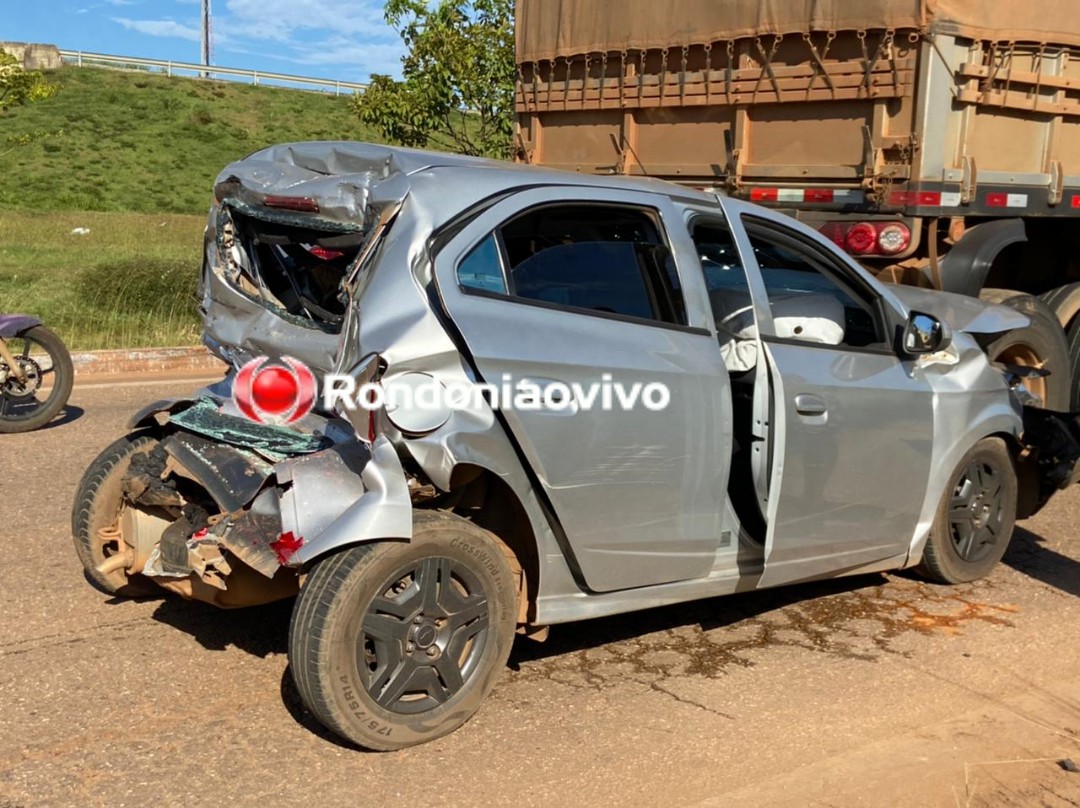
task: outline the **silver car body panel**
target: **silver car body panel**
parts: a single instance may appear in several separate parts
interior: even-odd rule
[[[592,381],[604,371],[636,381],[662,380],[680,395],[668,412],[616,413],[609,426],[576,413],[497,411],[482,401],[458,410],[420,434],[386,430],[360,473],[338,455],[284,460],[291,487],[282,500],[282,517],[306,539],[291,563],[304,564],[351,543],[411,536],[406,467],[445,492],[462,465],[486,469],[502,479],[522,505],[535,537],[540,564],[535,623],[556,623],[816,577],[892,568],[917,563],[947,478],[962,453],[987,434],[1019,435],[1022,421],[1005,383],[967,332],[993,333],[1026,323],[1009,309],[881,285],[851,260],[840,257],[898,322],[914,309],[942,316],[957,331],[948,355],[911,360],[893,355],[807,348],[775,342],[766,293],[739,217],[745,213],[797,232],[839,255],[821,235],[777,213],[654,181],[590,177],[390,147],[327,143],[274,147],[231,166],[219,178],[219,204],[254,205],[268,193],[319,198],[320,216],[304,220],[312,227],[372,227],[390,211],[395,218],[373,250],[370,269],[359,270],[340,335],[297,322],[233,285],[212,233],[208,234],[207,341],[233,362],[258,354],[296,356],[317,371],[347,372],[363,357],[376,352],[386,362],[386,377],[423,372],[447,384],[516,379]],[[530,206],[573,201],[611,202],[652,209],[662,224],[683,287],[688,328],[619,321],[466,293],[457,284],[457,261],[497,226]],[[739,539],[742,530],[727,494],[732,438],[731,388],[719,351],[700,263],[684,222],[692,210],[728,220],[744,260],[761,336],[755,389],[757,432],[771,450],[757,466],[769,527],[764,548]],[[810,384],[827,400],[832,435],[788,406]],[[859,547],[859,529],[876,528]],[[870,391],[872,405],[852,399]]]

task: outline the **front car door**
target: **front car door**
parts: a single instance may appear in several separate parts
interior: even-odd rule
[[[912,374],[912,364],[896,355],[894,327],[904,315],[877,283],[832,250],[823,239],[785,216],[731,200],[722,200],[744,264],[759,292],[754,304],[768,314],[759,318],[762,340],[771,370],[773,464],[769,485],[765,569],[759,585],[770,586],[874,565],[893,558],[902,563],[917,527],[930,469],[933,439],[933,393],[923,373]]]
[[[608,591],[708,576],[719,544],[731,446],[731,405],[727,375],[714,338],[692,243],[668,197],[646,193],[570,186],[524,190],[492,206],[465,225],[435,257],[435,273],[441,302],[464,340],[480,382],[502,386],[529,379],[541,386],[599,391],[592,405],[575,390],[560,409],[503,408],[501,416],[564,531],[569,560],[591,591]],[[618,399],[616,385],[626,391],[660,383],[670,394],[668,406],[655,412],[639,402],[626,409]]]

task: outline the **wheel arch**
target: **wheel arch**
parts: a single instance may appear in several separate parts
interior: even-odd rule
[[[981,441],[992,438],[1003,439],[1015,463],[1019,453],[1013,447],[1022,448],[1020,437],[1022,430],[1022,420],[1015,411],[1001,407],[993,407],[970,415],[974,428],[966,432],[963,437],[934,453],[933,475],[928,485],[918,528],[912,540],[904,567],[915,566],[921,562],[924,549],[942,497],[946,494],[949,481],[961,460]]]
[[[493,534],[502,546],[513,571],[519,577],[519,603],[518,622],[523,625],[535,619],[540,580],[540,556],[538,539],[526,508],[514,489],[505,479],[486,467],[473,463],[463,462],[454,466],[450,476],[450,486],[446,504],[451,511]]]

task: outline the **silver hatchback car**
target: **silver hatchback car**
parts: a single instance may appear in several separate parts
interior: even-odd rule
[[[1032,407],[1018,370],[991,365],[980,344],[1028,323],[1023,314],[963,297],[882,284],[816,232],[782,215],[736,201],[660,182],[589,177],[441,154],[354,143],[307,143],[270,147],[228,167],[218,179],[207,230],[202,298],[206,343],[231,366],[224,380],[187,398],[154,403],[87,470],[73,508],[74,543],[91,581],[108,592],[135,594],[154,586],[227,607],[296,596],[289,638],[289,665],[305,704],[333,731],[368,749],[392,750],[445,735],[469,720],[494,685],[517,633],[540,639],[553,624],[832,576],[914,567],[937,582],[964,582],[986,574],[1005,552],[1015,523],[1077,477],[1076,421]]]

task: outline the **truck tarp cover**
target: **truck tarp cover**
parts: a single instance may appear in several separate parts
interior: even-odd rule
[[[517,61],[523,63],[596,52],[660,49],[704,44],[763,34],[800,34],[805,32],[883,29],[915,29],[997,41],[1025,41],[1080,46],[1080,0],[850,0],[622,0],[516,0]]]

